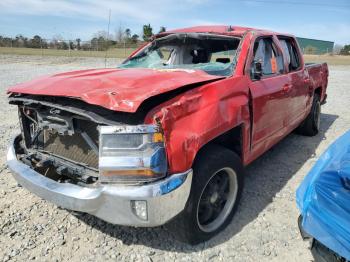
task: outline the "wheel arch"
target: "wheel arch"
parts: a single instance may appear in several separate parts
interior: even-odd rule
[[[242,162],[244,156],[243,145],[243,134],[244,136],[243,128],[243,124],[240,124],[219,135],[205,144],[198,150],[194,160],[193,163],[195,163],[199,156],[210,147],[214,145],[219,146],[221,146],[232,151],[233,152],[240,158],[241,162]]]
[[[318,94],[320,97],[321,99],[322,97],[322,87],[317,87],[316,89],[315,87],[314,94]]]

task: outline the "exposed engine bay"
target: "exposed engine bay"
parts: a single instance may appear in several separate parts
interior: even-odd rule
[[[44,175],[61,182],[79,183],[90,184],[96,182],[98,178],[98,124],[90,121],[87,119],[56,108],[28,106],[23,105],[18,107],[23,140],[20,144],[22,148],[22,154],[18,156],[20,160]]]
[[[92,106],[89,107],[90,111],[84,110],[84,103],[77,101],[73,103],[68,99],[51,98],[49,97],[44,98],[32,96],[12,96],[9,103],[18,105],[19,120],[21,129],[22,139],[19,144],[18,153],[18,159],[45,176],[60,182],[92,184],[98,180],[98,150],[99,140],[98,127],[104,123],[109,124],[119,123],[110,118],[109,111],[103,109],[91,110]]]
[[[157,126],[141,125],[144,116],[144,112],[132,114],[120,112],[115,112],[95,106],[89,104],[89,110],[85,110],[85,103],[81,101],[67,98],[55,98],[17,95],[9,97],[10,103],[18,105],[19,118],[21,129],[21,137],[17,139],[16,145],[17,159],[41,174],[58,182],[88,185],[92,185],[96,182],[105,183],[116,183],[138,184],[156,180],[166,175],[167,165],[162,133],[159,132]]]

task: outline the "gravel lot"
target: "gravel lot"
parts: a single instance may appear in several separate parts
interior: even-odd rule
[[[328,103],[322,107],[321,133],[314,137],[304,137],[292,134],[248,167],[243,200],[233,221],[227,229],[209,242],[193,247],[177,242],[164,228],[140,229],[111,225],[89,215],[72,212],[60,208],[39,198],[18,186],[6,167],[6,149],[11,137],[18,131],[16,108],[7,104],[6,87],[43,75],[77,69],[104,67],[104,60],[99,58],[66,58],[18,56],[1,55],[0,60],[0,86],[1,94],[0,101],[2,113],[0,117],[0,261],[20,261],[25,260],[54,261],[68,260],[75,261],[117,260],[136,261],[205,261],[209,260],[252,261],[308,261],[312,259],[307,244],[301,240],[297,226],[298,211],[295,202],[295,190],[321,153],[338,137],[350,128],[350,93],[347,84],[350,77],[350,66],[330,66],[330,75],[328,91]],[[108,60],[107,66],[114,66],[118,61]]]

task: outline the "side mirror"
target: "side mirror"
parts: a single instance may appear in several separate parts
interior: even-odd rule
[[[254,61],[252,69],[252,76],[253,78],[258,80],[262,77],[263,73],[262,67],[262,63],[259,59],[259,61]]]

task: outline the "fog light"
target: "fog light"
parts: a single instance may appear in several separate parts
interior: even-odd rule
[[[147,201],[141,200],[133,200],[135,201],[131,201],[131,207],[135,215],[139,217],[139,218],[143,220],[147,220],[148,218]]]

